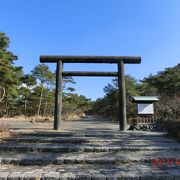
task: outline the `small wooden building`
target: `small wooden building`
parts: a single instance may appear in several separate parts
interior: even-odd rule
[[[154,113],[154,107],[153,103],[158,101],[160,99],[156,96],[131,96],[131,102],[132,102],[137,104],[137,114],[140,115],[153,115]]]

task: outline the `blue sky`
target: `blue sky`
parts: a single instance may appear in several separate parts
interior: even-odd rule
[[[39,56],[44,54],[49,55],[113,55],[126,56],[137,55],[142,57],[142,63],[137,65],[126,65],[125,72],[133,76],[138,80],[162,70],[167,67],[171,67],[180,62],[180,0],[0,0],[1,7],[0,10],[0,31],[5,32],[11,41],[10,48],[19,58],[16,64],[24,67],[25,73],[29,73],[39,62]],[[95,99],[103,96],[103,88],[107,83],[111,82],[111,78],[85,77],[74,78],[77,83],[75,86],[78,94],[82,94],[90,98]],[[74,70],[111,71],[116,71],[116,65],[71,64],[65,65],[65,70]],[[51,63],[50,68],[54,71],[55,65]]]

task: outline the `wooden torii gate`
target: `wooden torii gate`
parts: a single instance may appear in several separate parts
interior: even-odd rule
[[[118,114],[119,122],[119,129],[122,131],[126,130],[126,100],[125,83],[124,68],[124,64],[140,64],[141,62],[141,57],[131,56],[40,56],[40,62],[43,63],[57,63],[56,76],[56,81],[55,100],[54,121],[54,130],[60,130],[61,113],[62,109],[62,86],[63,76],[95,76],[118,77],[119,100],[119,110]],[[63,63],[102,63],[117,64],[118,72],[98,72],[76,71],[63,71]]]

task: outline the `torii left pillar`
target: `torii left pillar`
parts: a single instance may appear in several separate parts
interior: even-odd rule
[[[63,66],[62,61],[58,60],[60,61],[57,61],[56,74],[56,83],[55,98],[55,102],[54,117],[54,130],[60,130],[60,122],[61,118],[62,104],[62,83],[63,79],[62,76]]]

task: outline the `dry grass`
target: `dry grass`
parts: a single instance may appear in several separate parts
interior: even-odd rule
[[[32,117],[27,117],[26,120],[32,122],[52,122],[53,121],[53,117],[47,116],[30,116]]]
[[[54,118],[53,116],[28,116],[21,115],[17,116],[9,117],[4,117],[0,118],[0,121],[3,122],[9,123],[13,121],[18,122],[29,122],[33,123],[38,122],[53,122]],[[83,113],[76,114],[74,113],[71,113],[67,114],[63,114],[62,117],[63,120],[79,120],[84,117],[87,116]]]
[[[10,133],[10,128],[9,124],[0,124],[0,138],[5,137],[13,136],[12,135],[11,131]]]
[[[9,124],[0,124],[0,132],[2,132],[9,131],[9,126],[10,128]]]
[[[77,113],[79,114],[73,113],[66,113],[68,114],[63,114],[62,116],[62,120],[82,120],[80,119],[86,116],[85,113]]]
[[[47,116],[27,116],[29,117],[22,115],[18,116],[10,117],[4,117],[0,118],[1,123],[2,121],[11,122],[11,121],[22,122],[22,121],[25,122],[38,122],[49,121],[53,121],[53,117]]]

